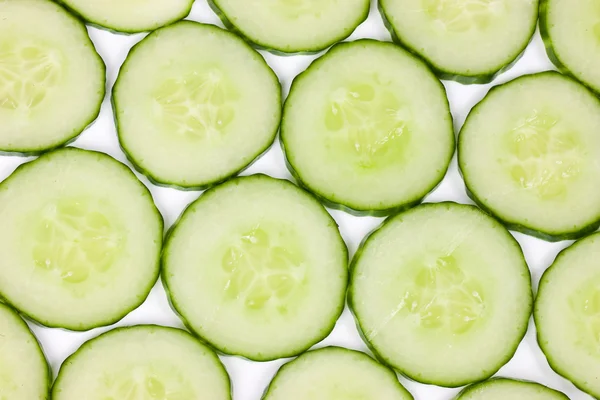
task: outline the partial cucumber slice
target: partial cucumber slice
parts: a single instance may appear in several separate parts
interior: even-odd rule
[[[570,74],[597,92],[600,92],[600,69],[596,68],[600,61],[600,14],[600,3],[594,0],[541,0],[540,11],[540,31],[545,44],[547,52],[552,62],[564,72]]]
[[[413,400],[412,396],[399,382],[395,373],[363,353],[338,347],[329,347],[307,352],[296,359],[286,364],[278,371],[264,396],[262,400],[295,400],[316,399],[339,400],[357,399],[370,400]]]
[[[496,87],[471,111],[459,135],[459,165],[472,198],[507,224],[512,229],[553,241],[576,238],[597,229],[600,219],[600,133],[600,101],[582,85],[556,72],[547,72],[523,77]]]
[[[106,0],[100,1],[78,0],[59,0],[86,21],[96,26],[119,32],[131,33],[147,31],[151,31],[184,18],[190,13],[194,0]]]
[[[481,383],[470,386],[461,392],[456,400],[504,400],[508,399],[513,400],[570,400],[565,394],[536,383],[501,378],[489,380]]]
[[[310,0],[260,0],[249,3],[245,0],[209,0],[209,4],[225,24],[258,46],[271,51],[285,53],[313,53],[324,49],[348,37],[368,16],[370,5],[369,0]]]
[[[525,49],[535,31],[538,14],[538,0],[379,0],[380,11],[394,39],[426,60],[442,79],[450,79],[465,83],[486,83],[492,81],[497,75],[511,67]]]
[[[85,330],[116,322],[144,301],[158,277],[163,230],[163,222],[148,190],[128,168],[105,154],[72,148],[66,148],[46,154],[34,161],[22,165],[0,185],[0,255],[0,295],[22,312],[43,325],[74,330]]]
[[[448,387],[455,387],[489,378],[512,357],[526,331],[532,306],[532,295],[530,274],[519,245],[502,225],[475,207],[450,203],[421,205],[389,219],[366,240],[353,261],[349,301],[365,339],[380,358],[413,380]]]
[[[272,144],[278,128],[281,114],[281,90],[277,77],[258,53],[237,36],[214,26],[185,21],[158,30],[149,35],[132,49],[121,69],[113,91],[114,108],[120,143],[130,159],[140,170],[156,183],[185,188],[202,188],[222,181],[246,167]]]
[[[231,400],[230,380],[227,373],[216,354],[185,331],[178,329],[147,325],[115,329],[87,342],[75,353],[64,362],[52,390],[52,400],[110,399],[119,400],[156,399],[189,400],[196,399]]]
[[[582,390],[597,398],[600,398],[600,273],[598,267],[598,260],[600,256],[600,234],[594,234],[576,243],[559,254],[553,264],[544,274],[541,280],[535,305],[534,316],[538,334],[538,341],[552,368],[557,372],[571,381]]]
[[[250,359],[263,361],[293,356],[306,350],[329,334],[343,309],[347,278],[347,250],[334,220],[316,200],[288,181],[274,179],[261,174],[248,177],[237,178],[206,192],[184,212],[179,222],[171,232],[163,253],[163,280],[175,309],[185,318],[187,325],[213,346],[224,353],[240,355]]]
[[[0,6],[0,92],[0,152],[37,153],[63,145],[76,137],[98,116],[105,91],[105,66],[88,36],[84,25],[54,2],[47,0],[1,0]]]
[[[48,399],[51,378],[49,368],[40,346],[24,321],[6,305],[0,303],[0,399],[7,400],[44,400]]]
[[[332,206],[360,214],[384,215],[418,202],[442,180],[454,152],[454,137],[452,119],[444,88],[422,62],[396,45],[372,40],[360,40],[355,42],[338,44],[295,79],[285,105],[281,133],[281,139],[291,171],[304,185]]]

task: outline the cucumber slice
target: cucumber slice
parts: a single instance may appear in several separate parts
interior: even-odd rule
[[[499,74],[510,68],[524,51],[536,29],[538,14],[538,0],[379,0],[379,7],[385,23],[395,40],[426,60],[442,79],[452,79],[466,84],[490,82]]]
[[[163,230],[163,222],[148,190],[127,167],[105,154],[72,148],[65,148],[48,153],[33,161],[22,165],[0,185],[0,255],[0,295],[22,312],[43,325],[74,330],[85,330],[116,322],[144,301],[158,277]]]
[[[468,190],[473,200],[502,220],[512,229],[552,241],[577,238],[597,229],[600,219],[600,160],[600,102],[590,91],[570,78],[555,72],[546,72],[518,78],[494,88],[470,113],[459,135],[459,164]]]
[[[561,375],[570,380],[578,387],[596,398],[600,398],[600,272],[598,268],[598,259],[600,255],[600,234],[594,234],[576,243],[559,254],[553,264],[542,276],[535,305],[534,316],[538,334],[538,342],[552,368]]]
[[[310,351],[281,367],[273,379],[262,400],[293,400],[316,399],[338,400],[359,399],[413,400],[412,396],[399,382],[394,372],[361,352],[338,347],[328,347]]]
[[[248,4],[247,0],[208,0],[209,4],[225,25],[259,47],[277,53],[314,53],[322,50],[348,37],[368,16],[370,5],[370,0],[311,0],[258,0]]]
[[[297,355],[326,337],[332,330],[343,309],[347,280],[347,250],[334,220],[316,200],[288,181],[274,179],[261,174],[248,177],[237,178],[206,192],[184,212],[176,226],[172,230],[163,252],[163,281],[175,309],[185,320],[188,326],[214,347],[223,353],[240,355],[253,360],[264,361]]]
[[[540,384],[535,383],[502,378],[496,378],[470,386],[461,392],[456,400],[503,400],[507,399],[514,400],[570,400],[567,396],[561,392],[549,388]]]
[[[237,36],[214,26],[187,21],[183,21],[158,30],[149,35],[132,49],[121,69],[113,91],[114,112],[121,146],[135,166],[155,183],[183,188],[202,188],[220,182],[244,169],[256,158],[269,148],[275,138],[281,115],[281,89],[277,77],[258,53]]]
[[[285,104],[281,132],[281,139],[290,169],[299,181],[331,206],[357,214],[384,215],[417,203],[443,179],[454,151],[454,137],[452,119],[444,88],[422,62],[396,45],[372,40],[360,40],[355,42],[338,44],[295,79]]]
[[[72,140],[97,118],[105,92],[105,66],[89,37],[84,24],[53,2],[46,0],[2,0],[0,6],[0,92],[0,152],[11,152],[29,154],[39,153],[63,145]]]
[[[24,321],[13,311],[7,306],[0,303],[0,399],[7,400],[44,400],[48,399],[51,378],[49,368],[40,346]]]
[[[116,32],[131,33],[150,31],[183,19],[190,13],[194,0],[106,0],[100,1],[78,0],[58,0],[83,19],[95,26],[101,28],[105,28]]]
[[[349,301],[360,329],[366,341],[380,358],[410,378],[419,382],[448,387],[456,387],[489,378],[512,357],[526,331],[532,306],[532,294],[530,274],[519,245],[502,225],[475,207],[450,203],[420,205],[389,219],[367,239],[353,260]]]
[[[600,3],[594,0],[541,0],[540,9],[540,31],[548,54],[552,62],[564,72],[569,74],[587,85],[595,91],[600,93],[600,70],[596,67],[600,62],[600,16]]]
[[[103,334],[87,342],[63,363],[52,391],[52,400],[121,400],[156,399],[189,400],[194,399],[231,400],[230,380],[226,371],[216,354],[185,331],[178,329],[147,325],[116,329]]]

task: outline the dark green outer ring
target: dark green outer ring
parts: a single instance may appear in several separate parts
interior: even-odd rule
[[[395,370],[408,379],[420,383],[450,388],[455,388],[487,380],[492,376],[513,357],[527,332],[529,319],[533,305],[533,292],[531,280],[531,274],[520,246],[516,240],[508,231],[504,229],[503,225],[494,218],[486,214],[475,206],[455,203],[450,201],[438,203],[425,203],[418,206],[413,209],[389,217],[378,227],[367,235],[363,240],[353,258],[350,265],[350,282],[347,299],[350,310],[354,317],[358,332],[363,340],[374,355],[377,360]],[[427,379],[420,379],[412,372],[395,365],[384,356],[385,351],[381,351],[368,341],[361,323],[360,318],[354,306],[355,300],[354,287],[353,283],[356,266],[361,257],[366,246],[372,240],[376,240],[379,234],[384,227],[395,222],[395,220],[401,218],[406,212],[410,212],[419,208],[454,207],[458,206],[462,207],[471,208],[480,212],[496,222],[499,228],[505,231],[507,239],[514,245],[521,255],[524,267],[529,277],[529,292],[531,293],[529,311],[520,333],[515,339],[515,343],[513,347],[506,352],[506,357],[498,362],[498,366],[491,372],[471,380],[455,381],[443,381]]]
[[[459,400],[463,398],[463,396],[470,394],[470,392],[478,389],[482,387],[490,384],[497,383],[501,382],[514,385],[525,386],[532,386],[537,387],[542,390],[547,394],[550,395],[550,394],[558,400],[570,400],[564,393],[550,388],[544,385],[534,382],[505,378],[497,377],[499,378],[494,378],[472,385],[471,385],[464,389],[457,395],[456,400]]]

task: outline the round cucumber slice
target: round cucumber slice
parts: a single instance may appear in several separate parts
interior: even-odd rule
[[[143,325],[132,327],[115,329],[87,342],[63,363],[52,391],[53,400],[161,399],[185,400],[192,399],[231,400],[230,379],[224,367],[215,353],[183,330],[157,326]]]
[[[366,400],[413,400],[412,396],[399,382],[394,372],[382,365],[364,353],[337,347],[327,347],[322,349],[306,352],[296,359],[286,364],[278,371],[264,396],[262,400],[293,400],[316,399],[339,400],[357,399]]]
[[[281,139],[291,171],[301,183],[331,206],[357,214],[385,215],[417,203],[443,179],[455,148],[452,120],[445,91],[442,85],[420,60],[393,44],[371,40],[360,40],[355,42],[338,44],[295,79],[285,104],[281,132]]]
[[[49,368],[40,346],[24,321],[6,305],[0,303],[0,399],[13,400],[44,400],[48,399],[51,378]]]
[[[261,56],[236,35],[214,26],[188,21],[182,21],[151,33],[132,49],[120,71],[113,92],[114,109],[121,146],[135,166],[155,183],[183,188],[203,188],[222,181],[244,169],[255,159],[270,147],[278,129],[281,113],[281,88],[277,77]]]
[[[348,37],[368,16],[370,5],[369,0],[310,0],[260,0],[249,3],[245,0],[209,0],[209,4],[220,18],[224,24],[244,37],[257,46],[276,53],[314,53],[322,50]]]
[[[85,330],[116,322],[144,301],[158,277],[163,230],[163,222],[148,190],[127,167],[105,154],[72,148],[65,148],[48,153],[33,161],[22,165],[6,180],[0,184],[0,255],[0,295],[26,315],[45,326],[79,330]]]
[[[470,386],[461,392],[456,400],[503,400],[507,399],[514,400],[570,400],[567,396],[561,392],[549,388],[540,384],[535,383],[502,378],[497,378]]]
[[[95,26],[118,32],[133,33],[154,30],[184,18],[190,13],[194,0],[106,0],[100,1],[78,0],[58,0],[85,20]]]
[[[0,151],[30,154],[38,153],[63,145],[72,140],[97,118],[105,92],[105,66],[89,37],[83,23],[52,1],[44,0],[0,0],[0,88]]]
[[[261,174],[231,180],[206,192],[184,212],[180,220],[171,232],[163,253],[163,281],[175,309],[184,319],[189,327],[219,351],[261,361],[294,356],[306,350],[329,334],[343,309],[347,278],[347,250],[334,220],[315,199],[288,181],[274,179]]]
[[[600,254],[600,234],[595,234],[577,242],[559,254],[553,264],[544,274],[541,280],[535,305],[534,316],[538,334],[538,342],[552,368],[561,375],[570,380],[578,387],[596,398],[600,398],[600,316],[600,272],[598,268],[598,258]]]
[[[553,63],[564,72],[569,74],[587,85],[595,91],[600,93],[600,70],[596,67],[600,62],[600,16],[600,3],[594,0],[541,0],[540,9],[540,31],[548,54]]]
[[[600,101],[587,89],[570,78],[555,72],[545,72],[519,78],[494,88],[488,94],[470,113],[459,135],[459,164],[468,190],[475,201],[507,224],[509,228],[552,241],[577,238],[597,229],[600,219],[600,136]]]
[[[419,382],[448,387],[456,387],[489,378],[512,357],[526,331],[532,306],[532,294],[530,274],[519,245],[502,225],[475,207],[450,203],[421,205],[389,219],[377,230],[367,238],[353,261],[349,299],[359,327],[366,341],[380,358],[410,378]]]
[[[450,79],[469,84],[490,82],[499,74],[510,68],[526,48],[535,31],[538,17],[538,0],[379,0],[379,7],[385,23],[395,40],[426,60],[442,79]]]

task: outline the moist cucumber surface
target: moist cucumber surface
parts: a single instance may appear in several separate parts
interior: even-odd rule
[[[95,49],[83,24],[60,6],[50,0],[0,0],[0,93],[0,152],[37,153],[63,145],[76,137],[98,116],[105,91],[105,65]]]
[[[512,357],[526,331],[532,306],[532,295],[530,274],[519,245],[502,225],[475,207],[450,203],[421,205],[389,219],[365,241],[352,263],[349,303],[364,338],[378,357],[408,377],[419,382],[449,387],[456,387],[489,378]]]
[[[186,332],[178,329],[145,325],[112,330],[87,342],[63,363],[52,391],[52,400],[118,400],[148,400],[152,399],[179,400],[206,399],[215,400],[231,400],[230,380],[224,367],[215,353]]]
[[[307,399],[322,400],[347,400],[351,399],[372,400],[413,400],[412,396],[399,382],[396,374],[364,353],[339,347],[328,347],[307,352],[285,365],[278,371],[262,399],[265,400],[303,400]]]
[[[261,174],[248,177],[236,178],[208,191],[188,207],[170,234],[163,252],[163,280],[175,309],[184,319],[189,327],[219,351],[261,361],[293,356],[305,351],[330,333],[343,309],[347,280],[347,250],[334,220],[315,199],[288,181],[274,179]]]
[[[0,399],[13,400],[44,400],[48,399],[51,378],[49,368],[43,353],[37,341],[24,321],[13,310],[0,302]]]
[[[600,399],[600,272],[597,261],[600,254],[600,234],[595,234],[577,242],[559,254],[552,266],[545,272],[540,282],[534,313],[534,317],[538,335],[538,341],[552,368],[557,372],[574,383],[577,387],[595,397]]]
[[[316,61],[303,73],[295,79],[284,107],[284,115],[281,128],[281,140],[290,169],[302,184],[333,207],[359,214],[384,215],[417,203],[443,179],[454,151],[454,132],[446,94],[442,85],[422,62],[399,47],[392,44],[368,39],[335,45],[327,54]]]
[[[508,399],[513,400],[570,400],[565,394],[542,385],[535,383],[502,378],[496,378],[481,383],[472,385],[468,387],[460,393],[456,400],[504,400]]]
[[[194,0],[105,0],[99,1],[77,0],[58,0],[91,24],[118,32],[133,33],[153,30],[182,19],[189,14]]]
[[[355,29],[361,23],[367,18],[370,6],[370,0],[257,0],[250,3],[245,0],[209,0],[209,4],[221,19],[225,25],[231,28],[256,45],[271,51],[285,53],[311,53],[320,51],[348,37]]]
[[[600,218],[600,133],[600,102],[589,90],[572,79],[555,72],[546,72],[518,78],[494,88],[470,113],[459,135],[459,166],[471,197],[483,207],[505,222],[512,229],[553,241],[580,237],[596,229]]]
[[[261,56],[240,38],[231,33],[211,25],[183,21],[153,32],[132,49],[120,71],[113,93],[114,108],[120,144],[136,167],[156,183],[184,188],[202,188],[222,181],[246,167],[272,144],[279,125],[281,113],[281,89],[277,77]]]
[[[538,0],[379,0],[379,8],[388,28],[395,40],[426,60],[442,79],[452,79],[464,83],[486,83],[511,66],[525,49],[535,31],[538,15]]]
[[[85,330],[114,323],[143,302],[157,279],[159,272],[159,258],[162,242],[163,222],[148,190],[127,167],[105,154],[72,148],[66,148],[47,153],[34,161],[22,165],[0,185],[0,219],[2,223],[0,234],[0,295],[23,313],[43,325],[74,330]]]

